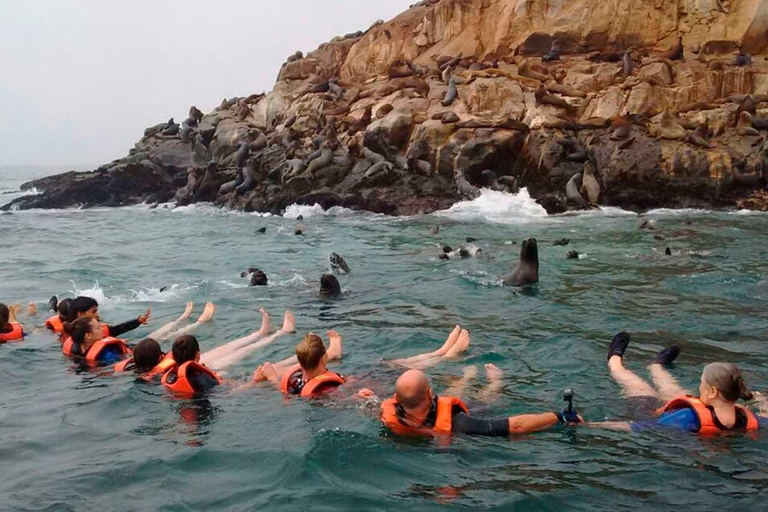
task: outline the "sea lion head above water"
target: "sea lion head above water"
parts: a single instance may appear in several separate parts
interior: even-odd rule
[[[320,286],[319,295],[324,298],[328,298],[335,297],[341,294],[341,289],[340,284],[337,278],[332,274],[322,274],[320,281]]]
[[[522,242],[519,262],[512,272],[502,277],[505,286],[522,286],[537,283],[539,279],[539,265],[537,240],[534,238],[528,238]]]

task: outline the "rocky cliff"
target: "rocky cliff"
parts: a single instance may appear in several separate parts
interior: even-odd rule
[[[477,195],[479,186],[511,191],[524,187],[552,213],[604,203],[639,210],[654,207],[707,206],[765,208],[768,179],[768,60],[768,0],[425,0],[387,23],[380,21],[363,31],[338,37],[306,55],[299,52],[287,58],[272,92],[223,100],[220,107],[205,115],[193,107],[181,125],[171,121],[148,128],[129,155],[89,173],[70,173],[25,184],[41,191],[40,195],[22,197],[6,208],[119,205],[176,200],[180,205],[204,200],[232,208],[278,212],[293,202],[344,206],[394,214],[428,212]]]

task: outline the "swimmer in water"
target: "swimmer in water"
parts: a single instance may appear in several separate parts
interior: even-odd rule
[[[469,414],[469,409],[459,397],[449,395],[439,396],[434,394],[428,378],[421,370],[412,369],[405,372],[398,379],[395,386],[395,396],[381,403],[380,414],[381,421],[393,434],[407,436],[434,436],[456,434],[497,437],[506,437],[531,433],[547,429],[558,424],[575,424],[583,421],[576,410],[572,409],[534,414],[527,414],[491,419],[477,418]],[[370,394],[360,394],[366,398],[371,398]]]
[[[70,306],[68,319],[71,323],[81,317],[87,317],[92,318],[100,322],[99,307],[98,303],[94,298],[81,296],[75,298]],[[103,323],[104,337],[118,337],[139,327],[147,323],[151,315],[151,308],[148,308],[146,312],[135,319],[118,325],[112,326]]]
[[[612,376],[622,387],[629,398],[659,400],[658,405],[665,404],[655,412],[658,416],[656,421],[587,423],[588,426],[626,430],[646,428],[654,424],[704,435],[710,435],[728,432],[746,432],[768,427],[768,415],[765,409],[765,397],[749,390],[738,367],[730,363],[718,362],[707,364],[702,373],[697,397],[687,394],[665,367],[679,356],[679,348],[675,346],[662,350],[649,366],[649,371],[656,387],[650,385],[634,373],[624,367],[623,358],[630,341],[630,334],[623,332],[615,336],[609,348],[608,365]],[[747,408],[737,404],[739,399],[748,401],[756,398],[762,403],[763,408],[760,417]]]
[[[17,313],[17,308],[13,306],[9,308],[7,305],[0,303],[0,344],[4,344],[10,342],[16,342],[24,340],[24,332],[23,327],[18,321],[16,317]]]
[[[254,338],[250,336],[232,342],[204,354],[201,353],[198,341],[194,336],[188,335],[181,336],[174,341],[172,355],[175,365],[162,376],[161,383],[176,395],[187,396],[206,391],[221,384],[229,384],[237,389],[249,387],[251,383],[238,383],[225,380],[215,370],[221,370],[237,362],[255,350],[271,343],[280,336],[295,331],[295,320],[292,314],[288,311],[285,315],[283,327],[271,336],[247,345],[245,340],[250,341]],[[265,335],[268,327],[268,315],[262,310],[264,317],[267,321],[263,326]]]
[[[124,341],[114,337],[105,336],[103,327],[97,319],[89,316],[82,316],[74,321],[64,323],[64,332],[67,336],[62,346],[62,350],[65,355],[94,366],[113,364],[118,361],[129,357],[132,351]]]

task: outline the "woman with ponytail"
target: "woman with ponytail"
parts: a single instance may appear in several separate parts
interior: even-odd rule
[[[62,347],[63,354],[84,361],[89,364],[96,365],[112,364],[129,356],[132,352],[123,340],[112,337],[106,337],[99,321],[90,317],[82,317],[70,322],[65,322],[63,326],[64,332],[68,335]]]

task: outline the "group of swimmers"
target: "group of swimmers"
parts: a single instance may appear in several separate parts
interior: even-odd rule
[[[307,334],[296,347],[294,355],[276,363],[264,363],[256,369],[250,382],[229,381],[223,376],[227,368],[286,334],[295,332],[295,319],[289,310],[285,313],[282,327],[270,336],[270,316],[263,310],[260,330],[203,353],[196,338],[189,333],[213,318],[216,308],[209,302],[196,322],[181,326],[192,316],[193,304],[189,302],[183,314],[132,346],[119,337],[147,323],[151,315],[151,308],[135,319],[113,326],[101,322],[96,301],[88,296],[54,302],[55,315],[45,321],[45,327],[58,336],[64,355],[90,366],[111,366],[116,373],[131,373],[148,382],[158,381],[176,395],[193,396],[223,384],[239,389],[269,382],[285,394],[308,398],[318,397],[342,387],[350,387],[351,380],[328,368],[328,364],[342,357],[342,339],[338,331],[328,331],[328,346],[314,333]],[[464,388],[478,374],[472,366],[444,395],[436,395],[424,370],[447,360],[456,359],[468,349],[471,339],[468,331],[457,325],[438,350],[403,359],[390,360],[390,364],[407,370],[396,380],[394,396],[382,401],[369,388],[358,389],[352,396],[379,404],[380,421],[392,432],[399,435],[435,436],[454,434],[505,436],[531,433],[559,425],[583,424],[587,426],[628,430],[633,424],[622,422],[585,423],[577,411],[570,406],[557,411],[489,419],[473,417],[461,397]],[[665,349],[651,362],[649,369],[655,388],[624,367],[623,361],[630,339],[628,333],[618,333],[611,343],[607,354],[610,373],[631,399],[659,400],[660,408],[653,406],[654,423],[706,435],[728,432],[751,432],[765,427],[768,415],[765,397],[749,390],[739,369],[733,364],[717,362],[707,365],[702,373],[698,396],[687,394],[665,368],[678,357],[680,350],[675,346]],[[0,304],[0,344],[24,340],[24,330],[18,319],[22,307]],[[503,385],[501,371],[493,365],[485,365],[489,383],[483,393],[492,397]],[[756,400],[761,410],[759,415],[736,402]],[[163,353],[160,342],[174,338],[171,351]],[[29,314],[37,314],[31,304]]]

